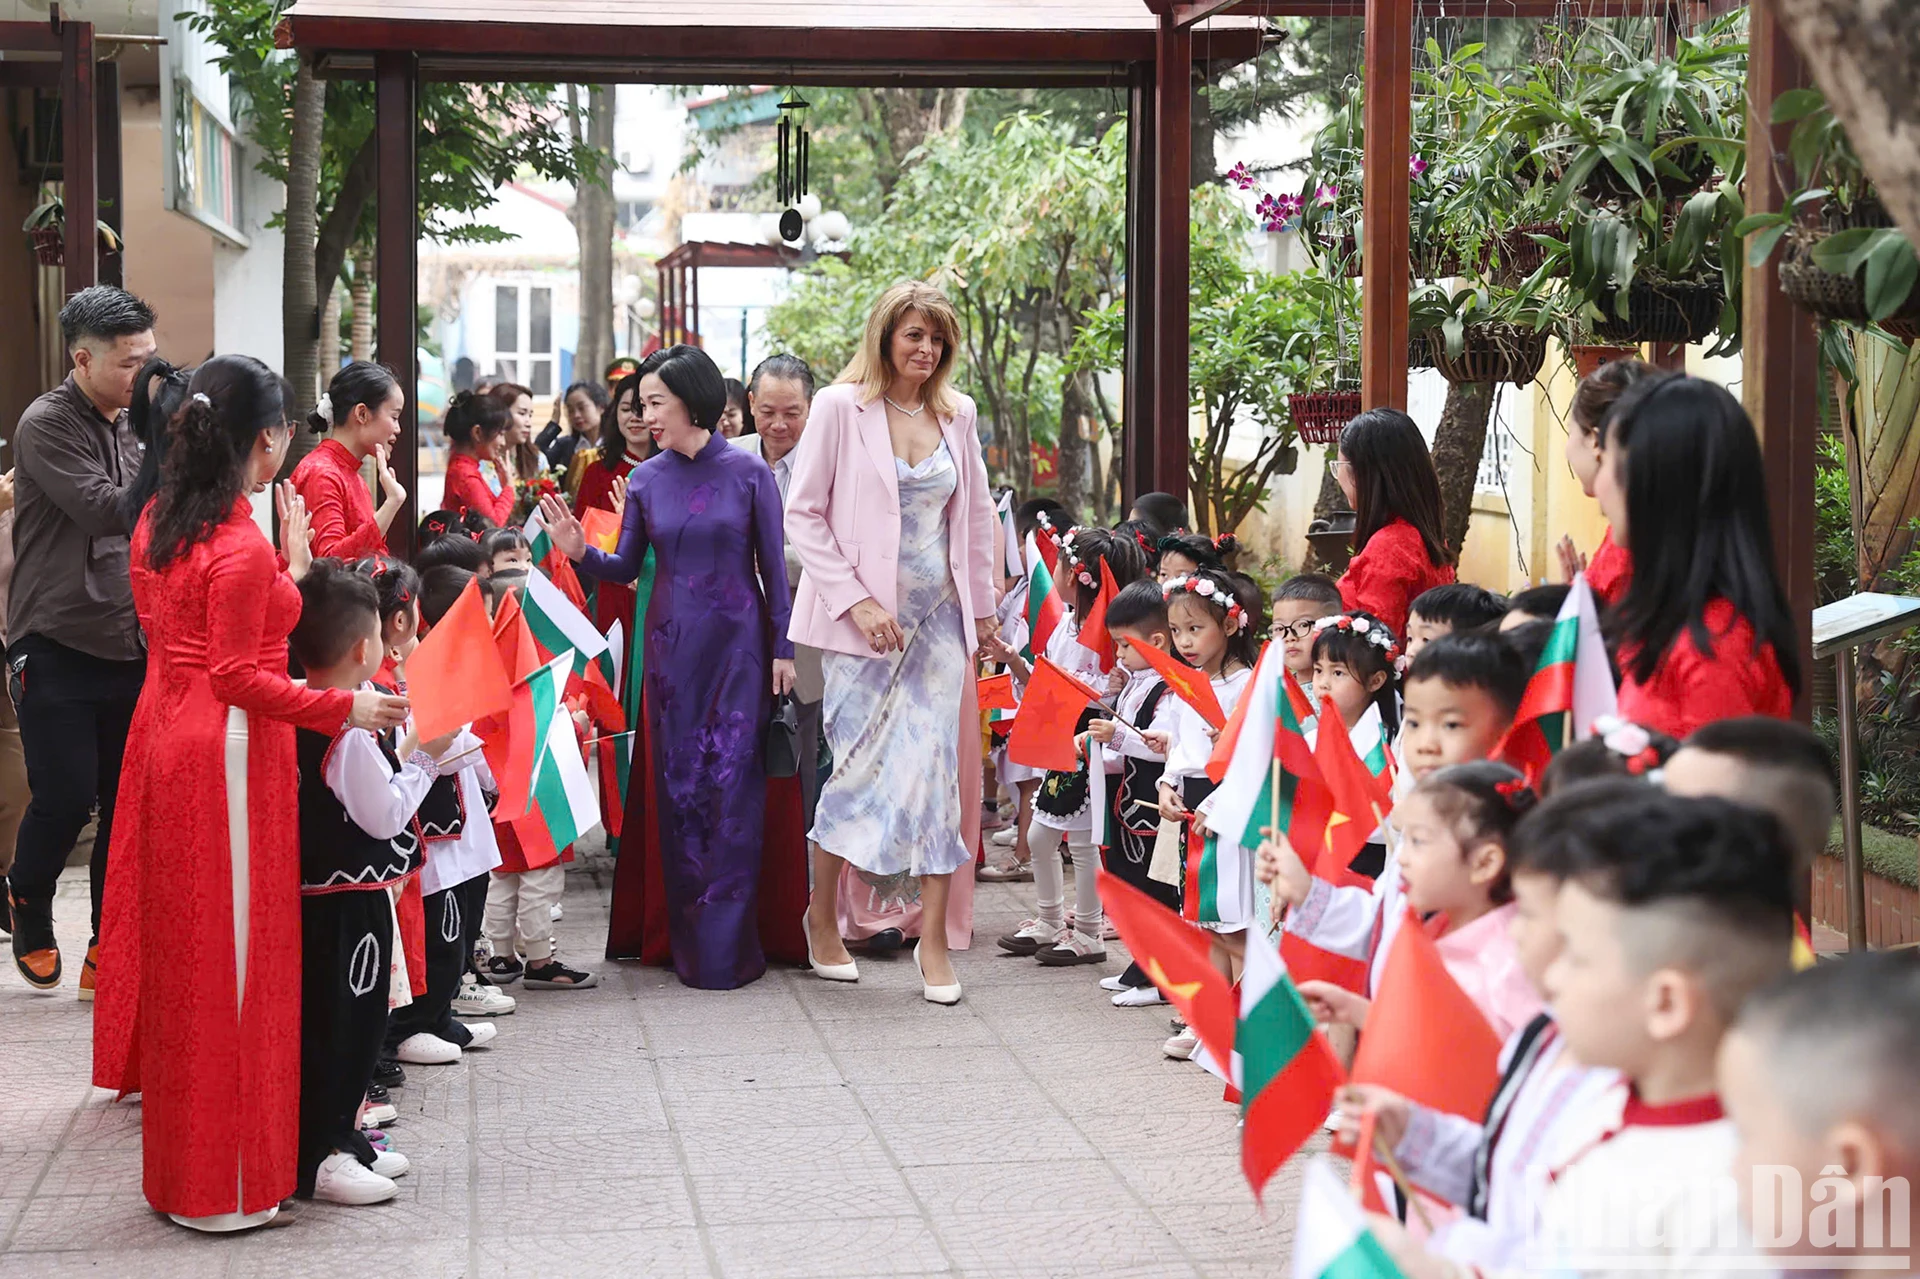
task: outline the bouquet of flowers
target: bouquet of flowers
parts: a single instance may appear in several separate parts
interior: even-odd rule
[[[516,499],[529,507],[537,506],[542,497],[550,495],[558,497],[562,495],[561,482],[561,472],[556,469],[537,473],[515,481]]]

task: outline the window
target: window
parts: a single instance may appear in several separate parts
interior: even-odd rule
[[[1495,420],[1490,423],[1476,478],[1476,491],[1498,493],[1503,492],[1505,479],[1511,474],[1513,444],[1511,434],[1505,422],[1496,413]]]
[[[556,354],[554,347],[553,291],[549,286],[494,285],[495,304],[493,377],[526,385],[536,398],[554,394]]]
[[[521,350],[520,333],[520,290],[513,286],[495,286],[495,350],[501,353],[513,353]]]

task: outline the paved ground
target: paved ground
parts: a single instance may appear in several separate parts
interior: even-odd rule
[[[109,1276],[196,1279],[362,1275],[372,1279],[541,1279],[915,1275],[1235,1278],[1284,1274],[1294,1195],[1290,1168],[1268,1190],[1272,1214],[1263,1220],[1237,1170],[1236,1116],[1209,1075],[1160,1057],[1166,1010],[1113,1010],[1093,983],[1120,964],[1061,972],[999,955],[991,940],[1018,920],[1026,887],[981,887],[977,948],[956,958],[968,995],[952,1010],[922,1002],[911,960],[865,961],[857,988],[778,969],[745,991],[687,991],[662,970],[606,965],[597,991],[525,993],[494,1046],[450,1067],[410,1067],[394,1138],[415,1163],[396,1202],[365,1209],[302,1204],[290,1224],[227,1240],[192,1236],[149,1211],[140,1193],[139,1110],[89,1088],[90,1014],[71,994],[34,996],[8,967],[0,980],[0,1277]],[[576,964],[598,959],[610,865],[592,857],[569,876],[561,948]],[[85,872],[68,871],[57,908],[75,972],[84,942]]]

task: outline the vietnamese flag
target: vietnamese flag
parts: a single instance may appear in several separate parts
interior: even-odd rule
[[[1379,1173],[1375,1161],[1377,1113],[1370,1111],[1362,1116],[1354,1144],[1355,1149],[1350,1178],[1349,1189],[1364,1211],[1384,1215],[1389,1213],[1379,1183]]]
[[[1018,704],[1014,692],[1011,673],[1004,673],[979,679],[977,685],[978,708],[984,711],[997,710],[1017,710]]]
[[[1217,730],[1226,727],[1227,718],[1205,673],[1187,664],[1181,659],[1151,645],[1131,646],[1165,681],[1169,689],[1195,709],[1210,726]]]
[[[1117,659],[1116,644],[1108,630],[1106,620],[1108,606],[1118,592],[1117,581],[1103,558],[1100,562],[1101,586],[1078,631],[1078,642],[1089,651],[1095,654],[1101,671],[1105,673],[1111,671]]]
[[[1410,908],[1397,933],[1378,982],[1353,1064],[1353,1082],[1379,1084],[1427,1107],[1475,1120],[1483,1119],[1498,1084],[1501,1040],[1487,1019],[1448,972],[1434,944]]]
[[[1314,871],[1317,877],[1335,884],[1367,882],[1352,875],[1348,868],[1392,808],[1390,783],[1384,775],[1376,777],[1357,754],[1345,725],[1338,713],[1330,713],[1318,722],[1314,754],[1320,776],[1332,797],[1333,807],[1326,829],[1324,853]]]
[[[1234,1051],[1240,1060],[1239,1083],[1242,1099],[1242,1169],[1258,1201],[1273,1173],[1322,1127],[1345,1073],[1323,1034],[1315,1027],[1306,1003],[1261,929],[1247,932],[1246,965],[1241,981]]]
[[[1109,919],[1126,943],[1130,953],[1218,1061],[1230,1062],[1234,1048],[1236,1009],[1232,983],[1210,960],[1216,934],[1191,926],[1165,906],[1104,870],[1097,871],[1099,892]],[[1320,1119],[1328,1112],[1323,1106]]]
[[[621,518],[608,508],[593,507],[583,512],[579,518],[585,538],[588,544],[608,553],[612,553],[617,545],[621,524]]]
[[[440,621],[428,631],[408,660],[408,693],[412,705],[415,730],[421,740],[434,740],[473,722],[508,711],[512,702],[512,689],[476,579],[469,582]]]
[[[1037,660],[1007,742],[1009,760],[1031,767],[1066,772],[1077,770],[1079,757],[1074,744],[1081,712],[1090,704],[1099,701],[1098,694],[1042,656]]]

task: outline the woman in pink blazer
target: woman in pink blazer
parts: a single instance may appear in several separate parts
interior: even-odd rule
[[[823,650],[823,726],[834,757],[834,772],[821,789],[812,832],[814,872],[807,926],[811,967],[827,980],[855,981],[859,974],[839,931],[839,889],[846,864],[880,901],[919,903],[925,922],[916,955],[927,1000],[951,1005],[962,993],[948,956],[956,871],[969,889],[980,815],[975,652],[997,629],[992,582],[993,514],[972,402],[948,386],[959,329],[950,300],[929,284],[905,281],[888,290],[873,306],[859,351],[837,383],[816,396],[795,458],[786,510],[787,538],[802,567],[790,631],[793,641]]]

